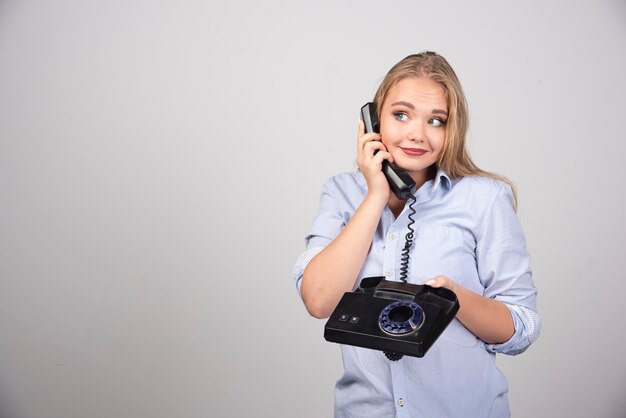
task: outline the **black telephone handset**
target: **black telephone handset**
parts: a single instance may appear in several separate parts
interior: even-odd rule
[[[401,200],[407,200],[411,195],[411,190],[415,184],[412,178],[403,170],[385,160],[382,162],[382,170],[387,179],[394,194]],[[375,103],[369,102],[364,105],[361,109],[361,116],[365,126],[365,133],[374,132],[379,133],[380,129],[380,125],[377,114]]]

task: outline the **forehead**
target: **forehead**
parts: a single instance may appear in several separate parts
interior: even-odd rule
[[[447,110],[447,99],[443,87],[437,82],[429,78],[421,77],[410,77],[408,78],[403,78],[390,88],[385,101],[385,105],[390,105],[398,101],[403,101],[428,107]]]

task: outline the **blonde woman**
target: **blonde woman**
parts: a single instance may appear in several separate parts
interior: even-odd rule
[[[457,295],[460,307],[456,317],[423,358],[405,356],[398,361],[391,361],[380,351],[345,345],[341,346],[345,370],[335,387],[335,417],[510,417],[506,379],[495,365],[495,353],[515,355],[527,349],[540,335],[540,320],[536,312],[536,296],[523,234],[515,211],[516,198],[513,186],[504,178],[480,169],[473,163],[466,148],[468,117],[466,101],[458,78],[446,59],[432,51],[408,56],[392,67],[382,82],[374,98],[380,121],[380,133],[365,133],[361,122],[357,141],[358,170],[335,175],[326,182],[321,195],[319,211],[306,238],[306,249],[294,267],[296,284],[308,312],[316,318],[326,318],[331,314],[344,292],[354,290],[362,277],[383,276],[388,280],[398,280],[405,235],[408,230],[409,203],[394,196],[381,170],[383,159],[391,162],[407,172],[414,181],[414,241],[410,251],[407,282],[451,289]]]

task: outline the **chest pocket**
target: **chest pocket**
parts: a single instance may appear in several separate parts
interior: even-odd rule
[[[411,251],[409,267],[409,276],[412,282],[420,284],[431,278],[440,275],[447,276],[461,284],[468,279],[468,271],[475,270],[475,261],[473,240],[465,239],[463,231],[459,227],[441,226],[421,227],[415,230],[413,247]]]

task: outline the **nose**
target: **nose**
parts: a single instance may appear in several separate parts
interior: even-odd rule
[[[418,142],[424,141],[426,134],[424,123],[420,120],[414,120],[411,124],[409,130],[409,139]]]

